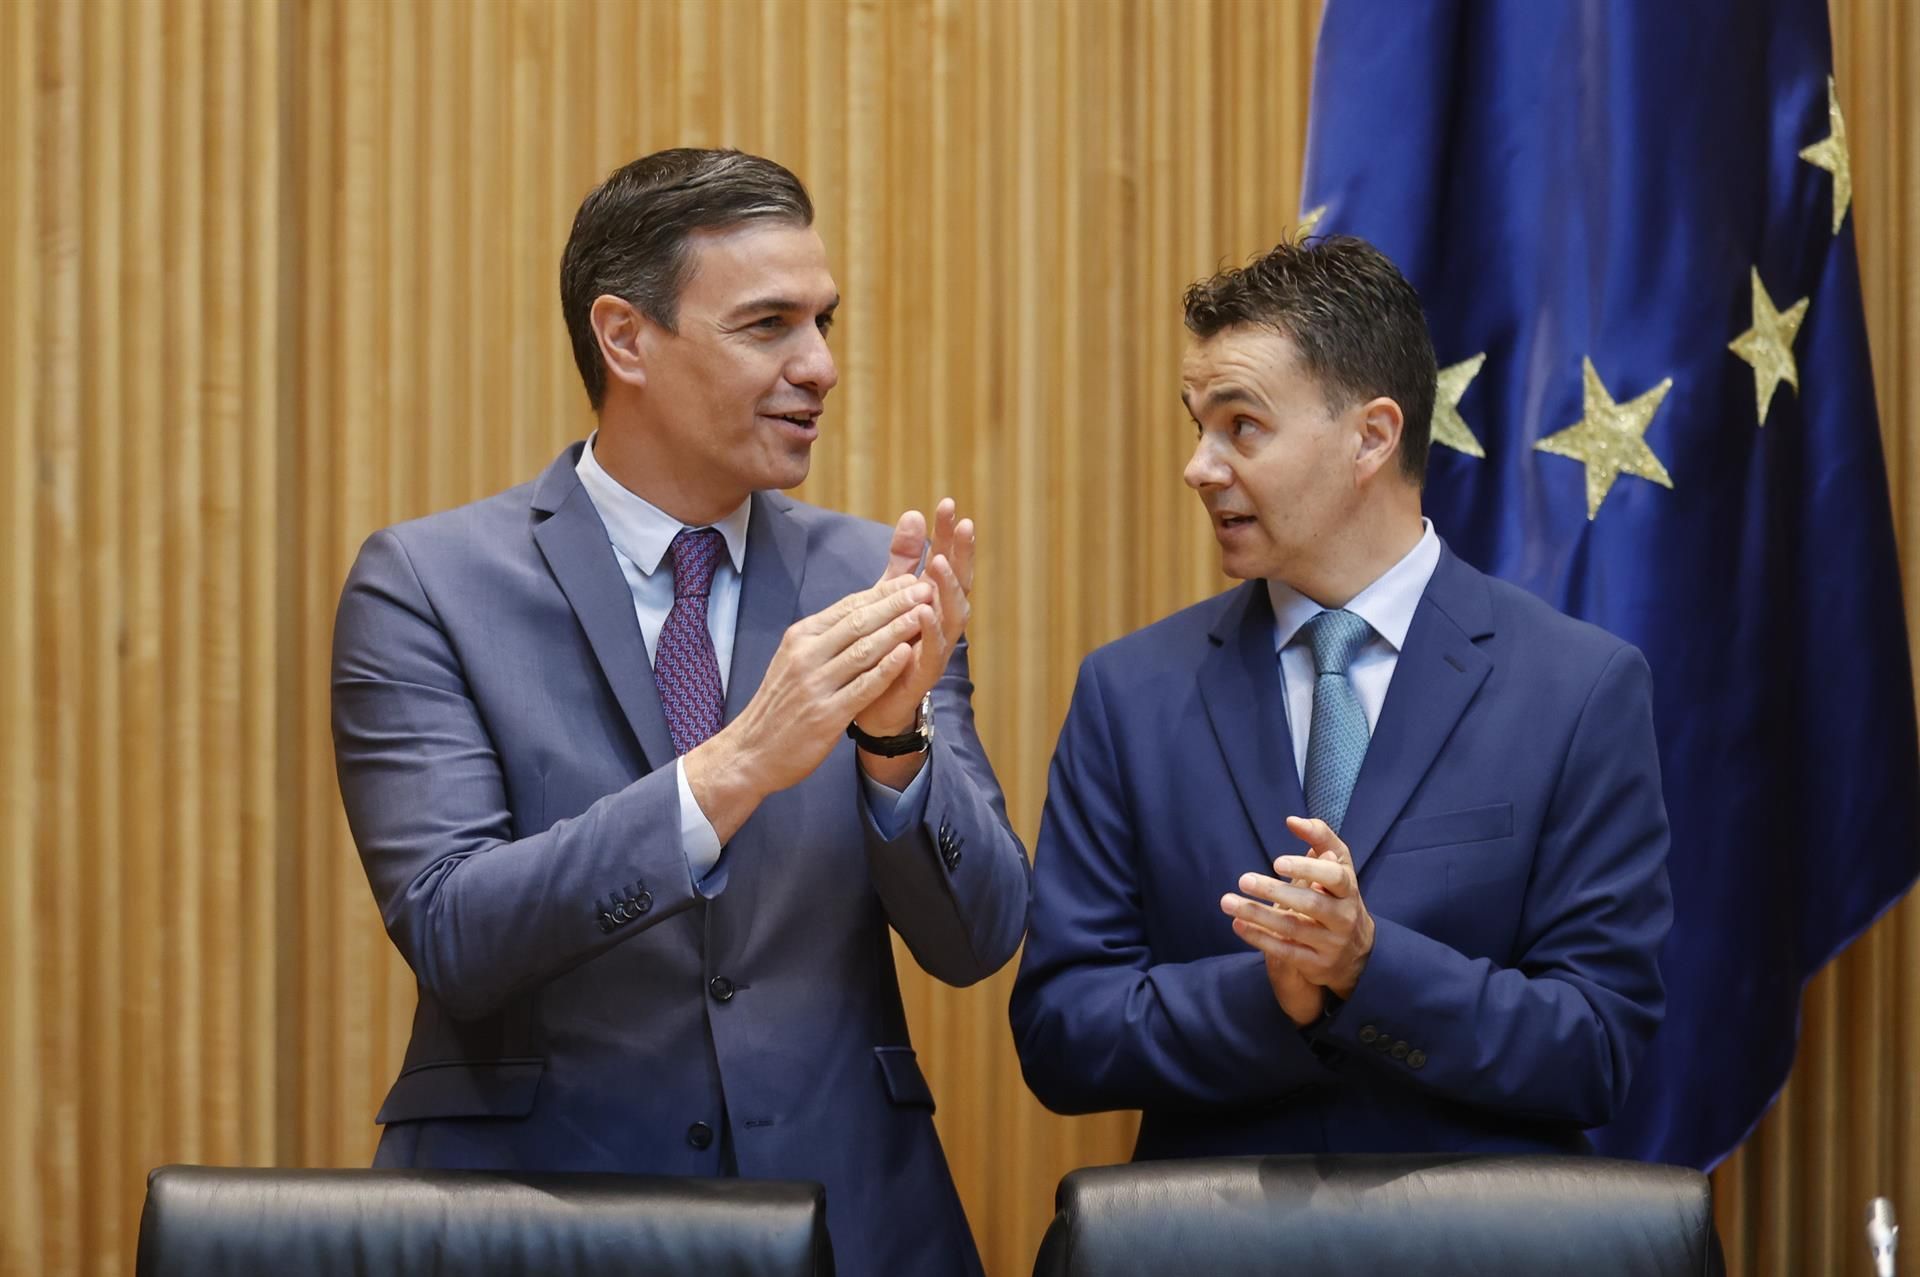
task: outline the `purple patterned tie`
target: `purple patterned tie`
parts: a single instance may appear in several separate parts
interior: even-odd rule
[[[654,676],[676,753],[683,755],[718,731],[722,721],[723,693],[716,656],[707,622],[708,599],[713,575],[725,542],[714,528],[685,529],[676,535],[667,553],[673,564],[675,600],[659,634],[654,663]]]

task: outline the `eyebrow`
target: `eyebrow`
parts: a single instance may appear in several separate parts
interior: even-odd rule
[[[787,313],[811,311],[813,307],[799,300],[775,296],[755,298],[734,308],[727,315],[728,320],[738,319],[750,314],[761,313]],[[833,315],[842,300],[837,293],[818,313],[824,315]]]
[[[1203,412],[1210,412],[1230,404],[1242,404],[1255,407],[1262,407],[1263,403],[1253,392],[1237,386],[1228,386],[1214,390],[1205,397],[1199,409],[1195,409],[1186,392],[1182,391],[1181,400],[1191,414],[1198,415]]]

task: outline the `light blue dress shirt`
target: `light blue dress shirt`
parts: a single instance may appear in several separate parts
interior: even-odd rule
[[[1441,545],[1430,521],[1423,518],[1423,535],[1406,555],[1347,603],[1344,610],[1356,613],[1375,631],[1348,669],[1349,679],[1362,706],[1370,733],[1375,728],[1412,619],[1438,563]],[[1267,584],[1275,622],[1275,644],[1278,652],[1296,766],[1303,785],[1316,672],[1310,646],[1295,641],[1306,624],[1327,608],[1280,581],[1269,579]]]
[[[658,637],[674,601],[672,572],[659,570],[674,537],[687,526],[624,487],[600,466],[593,452],[597,431],[583,450],[575,471],[600,517],[631,595],[650,664],[655,659]],[[729,682],[751,505],[749,499],[712,526],[722,537],[728,553],[716,566],[709,593],[707,620],[724,695]],[[716,831],[694,798],[681,761],[675,760],[682,843],[694,881],[698,882],[716,865],[722,850]],[[890,839],[923,813],[928,760],[905,791],[896,791],[860,773],[870,809],[881,835]]]

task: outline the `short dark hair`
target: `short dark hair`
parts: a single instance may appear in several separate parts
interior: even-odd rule
[[[1191,286],[1184,295],[1185,326],[1204,341],[1225,329],[1246,325],[1264,326],[1287,337],[1336,414],[1364,399],[1382,396],[1395,400],[1405,417],[1399,457],[1402,475],[1417,486],[1424,484],[1437,379],[1436,356],[1418,295],[1394,264],[1374,246],[1357,237],[1337,235],[1281,243],[1242,267],[1225,269]]]
[[[671,331],[676,327],[678,302],[693,265],[687,242],[691,233],[765,218],[810,226],[815,212],[804,186],[792,172],[772,160],[730,149],[670,148],[640,158],[614,171],[585,197],[577,213],[560,264],[561,303],[577,365],[594,410],[602,408],[606,387],[605,369],[590,319],[593,302],[601,295],[616,295]]]

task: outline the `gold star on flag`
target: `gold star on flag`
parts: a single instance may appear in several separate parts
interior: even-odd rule
[[[1432,441],[1476,458],[1485,458],[1485,451],[1458,411],[1458,403],[1484,363],[1487,354],[1483,352],[1439,371],[1432,426]]]
[[[1779,383],[1784,380],[1798,391],[1797,368],[1792,351],[1792,345],[1808,310],[1810,299],[1802,298],[1783,312],[1776,310],[1756,268],[1751,271],[1753,325],[1728,345],[1729,349],[1752,366],[1755,383],[1758,421],[1763,428],[1770,404]]]
[[[1583,357],[1583,417],[1576,423],[1534,444],[1537,450],[1582,461],[1586,468],[1588,519],[1593,520],[1618,476],[1624,473],[1647,479],[1670,489],[1674,486],[1666,469],[1642,438],[1651,420],[1673,383],[1670,376],[1648,391],[1623,404],[1614,401],[1589,358]]]
[[[1296,239],[1303,240],[1312,235],[1327,211],[1328,205],[1322,204],[1309,210],[1302,215],[1296,233]]]
[[[1799,157],[1831,174],[1833,179],[1832,233],[1837,235],[1851,200],[1851,172],[1845,125],[1837,95],[1834,78],[1830,75],[1828,79],[1830,136],[1799,151]]]

